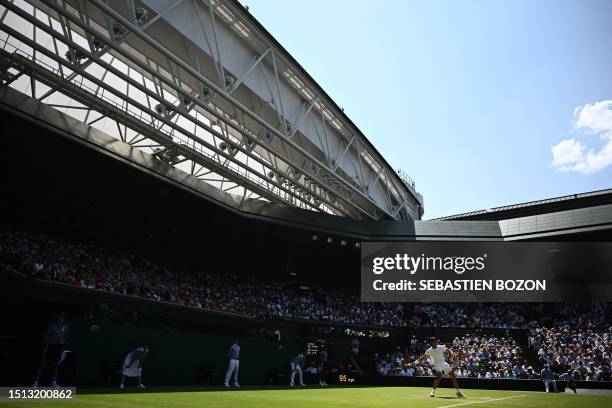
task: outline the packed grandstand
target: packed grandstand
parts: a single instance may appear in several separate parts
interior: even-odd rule
[[[611,308],[609,303],[567,303],[557,304],[535,303],[438,303],[392,304],[359,302],[357,282],[353,292],[328,287],[311,281],[299,282],[294,279],[265,281],[237,272],[222,272],[200,271],[196,273],[181,272],[132,255],[126,255],[90,244],[69,243],[39,233],[13,232],[0,237],[0,252],[5,262],[10,262],[22,272],[34,277],[68,285],[211,310],[229,312],[261,319],[290,318],[390,327],[454,327],[510,329],[531,328],[537,322],[555,327],[566,324],[580,328],[601,327],[610,321]]]
[[[487,379],[540,379],[540,368],[547,366],[556,374],[561,375],[569,372],[576,381],[611,381],[611,361],[610,356],[612,341],[612,328],[597,330],[571,328],[563,325],[559,329],[551,329],[536,327],[531,327],[527,354],[511,336],[498,338],[492,336],[467,334],[461,338],[457,337],[451,342],[452,348],[460,357],[456,363],[457,376]],[[375,356],[378,371],[381,375],[394,376],[431,376],[436,375],[428,365],[419,364],[416,360],[429,346],[414,336],[408,345],[398,348],[393,352]]]

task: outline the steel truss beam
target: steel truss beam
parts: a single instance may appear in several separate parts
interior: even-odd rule
[[[202,153],[186,145],[174,142],[171,135],[163,133],[131,115],[127,110],[122,109],[111,103],[86,91],[81,87],[24,56],[2,50],[0,54],[0,61],[30,75],[37,80],[52,88],[61,88],[63,94],[90,108],[66,106],[71,109],[92,109],[98,112],[103,112],[105,117],[110,117],[151,140],[155,141],[161,146],[167,146],[161,150],[156,152],[155,156],[160,156],[163,152],[172,151],[176,154],[185,158],[171,164],[177,164],[188,158],[194,162],[208,168],[229,179],[238,179],[242,185],[273,201],[280,201],[279,197],[233,169],[219,163]],[[55,55],[20,33],[0,22],[0,29],[34,49],[59,63],[66,63],[60,59],[55,59]],[[121,93],[107,86],[86,72],[74,67],[65,67],[72,69],[78,69],[78,74],[117,96],[122,96]],[[184,132],[184,130],[157,113],[140,105],[135,105],[143,111],[179,131]],[[306,204],[311,205],[295,194],[290,190],[281,186],[277,183],[271,182],[276,187]],[[230,161],[231,156],[204,141],[201,142],[209,148]],[[257,173],[250,168],[244,171],[249,171],[265,179],[265,174]],[[232,161],[241,166],[240,162]],[[285,199],[281,201],[292,203]]]
[[[172,151],[185,157],[170,164],[175,165],[188,158],[194,162],[213,170],[224,177],[240,180],[242,185],[273,201],[278,201],[278,197],[267,190],[262,188],[251,180],[239,173],[226,166],[221,165],[207,156],[187,146],[174,143],[171,137],[146,124],[111,103],[89,94],[72,82],[65,82],[64,78],[50,71],[43,68],[38,64],[25,57],[18,55],[11,55],[2,50],[0,54],[0,61],[11,64],[18,69],[28,72],[31,77],[50,87],[61,85],[62,93],[89,108],[66,106],[71,109],[91,109],[101,112],[105,112],[116,121],[134,130],[165,147],[155,153],[156,156],[160,156],[165,152]],[[18,38],[20,34],[0,23],[0,29]],[[26,38],[19,38],[26,44]]]

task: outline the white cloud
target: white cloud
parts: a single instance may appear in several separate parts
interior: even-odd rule
[[[574,139],[566,139],[552,147],[553,160],[552,163],[553,166],[564,166],[573,165],[583,160],[584,154],[584,146],[578,141]]]
[[[590,129],[594,132],[612,132],[612,100],[606,100],[592,104],[588,104],[582,107],[576,108],[574,115],[575,119],[575,128],[578,129],[583,128]]]
[[[550,165],[563,172],[579,172],[585,174],[591,174],[603,169],[612,163],[612,100],[604,100],[593,104],[589,104],[576,108],[574,112],[574,131],[582,130],[586,133],[599,136],[603,144],[600,149],[590,148],[574,138],[563,140],[551,148],[553,159]]]

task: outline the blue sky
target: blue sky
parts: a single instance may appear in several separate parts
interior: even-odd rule
[[[345,111],[384,156],[393,167],[403,169],[416,181],[417,189],[425,196],[425,219],[482,208],[612,187],[612,0],[505,1],[319,0],[280,2],[276,0],[242,0],[252,13],[301,64]]]

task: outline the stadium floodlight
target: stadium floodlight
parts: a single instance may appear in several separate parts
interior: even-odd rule
[[[346,240],[342,240],[341,239],[340,244],[342,247],[346,247],[347,246],[347,242]]]
[[[168,108],[165,104],[161,103],[155,105],[155,111],[159,114],[163,116],[166,116],[168,113]]]
[[[247,137],[246,145],[249,151],[253,150],[255,147],[256,146],[254,141],[252,139],[248,138]]]
[[[203,87],[202,90],[201,94],[201,98],[206,101],[210,101],[214,96],[215,94],[213,90],[208,87]]]
[[[225,77],[225,83],[226,89],[231,89],[235,81],[235,79],[229,75]]]
[[[127,28],[123,25],[117,22],[113,22],[111,26],[111,33],[114,39],[119,39],[127,34]]]
[[[140,25],[144,24],[148,19],[149,17],[149,12],[145,9],[140,7],[136,7],[138,8],[135,8],[135,12],[136,22]]]
[[[97,52],[101,51],[104,47],[104,43],[102,42],[96,38],[95,37],[92,41],[92,44],[95,51]]]
[[[329,244],[333,243],[333,239],[332,237],[328,237],[327,239],[327,243]]]
[[[318,235],[314,234],[313,236],[312,234],[312,240],[314,241],[318,241],[319,239]]]
[[[81,61],[86,58],[85,57],[79,53],[79,51],[75,49],[69,49],[65,54],[66,59],[71,63],[76,65],[81,63]]]

